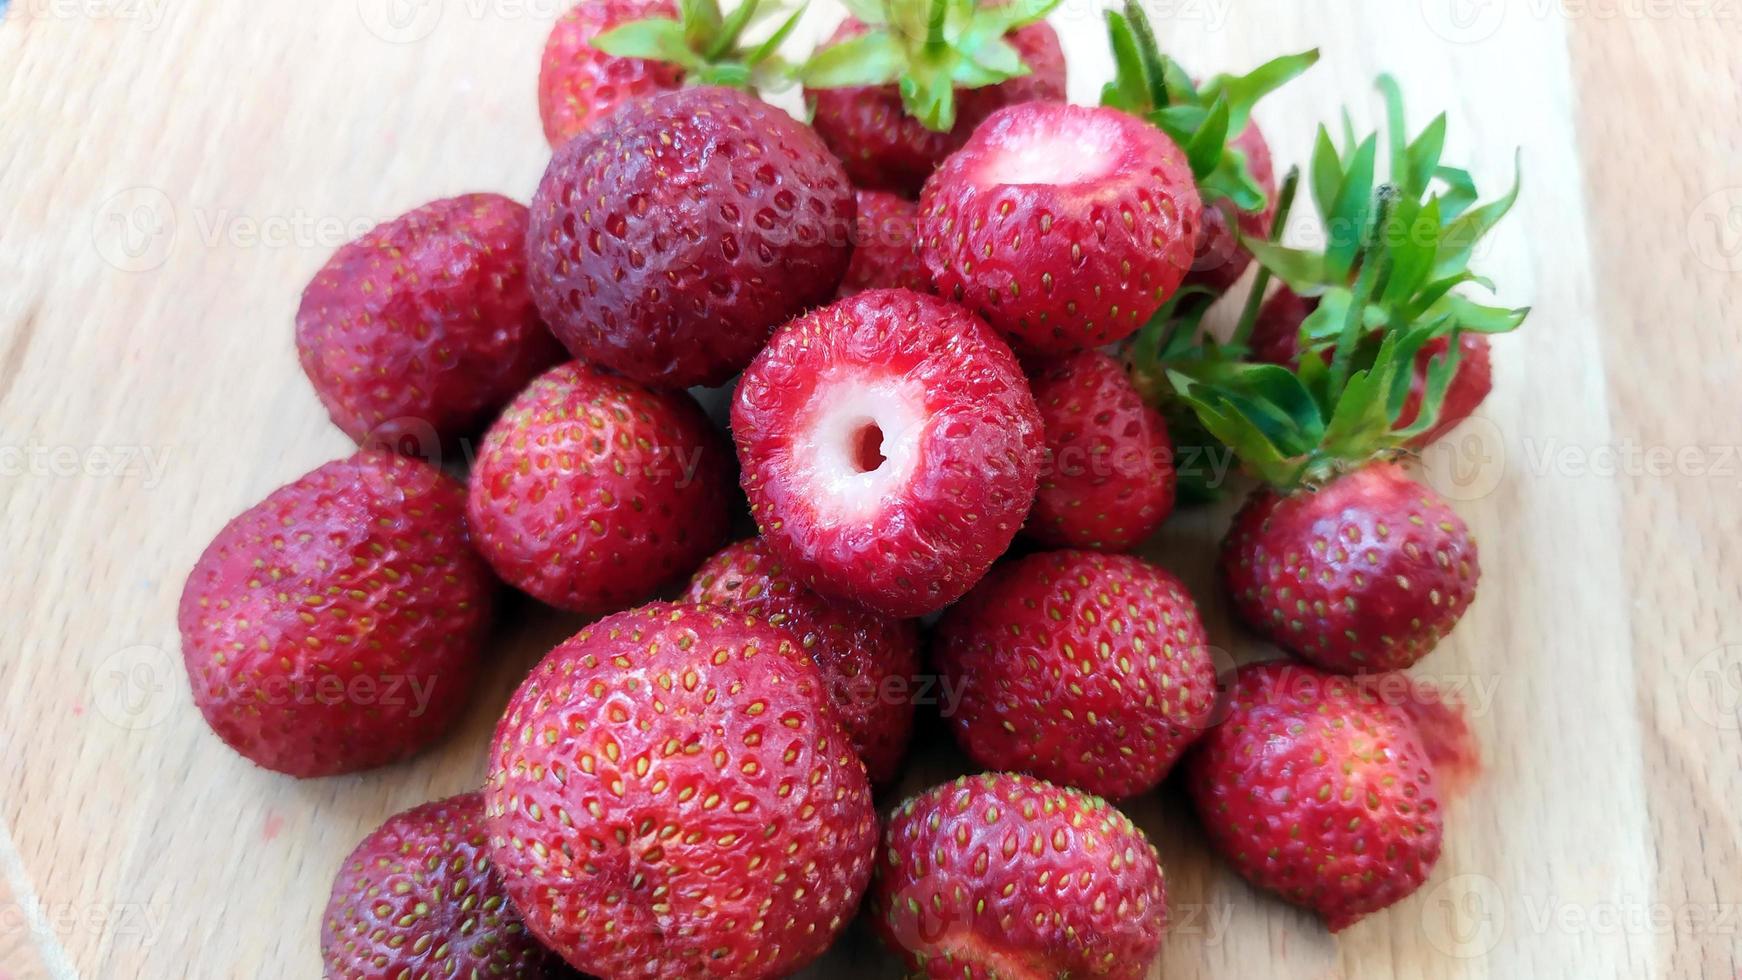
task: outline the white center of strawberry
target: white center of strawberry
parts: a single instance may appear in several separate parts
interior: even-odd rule
[[[1122,144],[1118,122],[1102,114],[1072,112],[1048,115],[1011,126],[996,135],[996,142],[989,147],[978,167],[978,178],[987,185],[1066,185],[1097,181],[1113,171]]]
[[[923,390],[899,376],[872,377],[859,374],[820,381],[807,407],[793,451],[797,471],[810,488],[812,501],[820,515],[842,521],[858,521],[876,515],[889,499],[901,494],[919,462],[921,441],[926,425]]]

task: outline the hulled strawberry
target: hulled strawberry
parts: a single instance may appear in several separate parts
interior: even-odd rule
[[[756,0],[740,3],[729,16],[723,14],[717,0],[693,0],[681,4],[668,0],[582,0],[555,23],[544,47],[538,81],[538,108],[547,140],[554,150],[608,116],[622,103],[679,88],[687,80],[709,85],[747,86],[769,82],[786,72],[775,51],[797,23],[797,12],[754,49],[741,47],[738,38],[764,10]]]
[[[1127,817],[1098,798],[1021,775],[998,773],[956,779],[909,799],[891,813],[886,823],[867,906],[875,930],[916,976],[941,980],[1002,977],[1085,977],[1136,980],[1146,976],[1160,948],[1168,915],[1164,875],[1154,846]]]
[[[320,948],[326,977],[336,980],[493,976],[526,980],[568,975],[558,958],[539,944],[527,931],[489,858],[481,795],[469,793],[421,805],[394,815],[357,845],[338,870],[323,918]]]
[[[497,194],[472,194],[431,202],[383,224],[338,249],[306,287],[296,319],[296,341],[301,364],[336,425],[361,444],[377,444],[421,454],[439,455],[442,445],[477,434],[531,378],[563,359],[563,350],[540,321],[526,288],[526,207]]]
[[[467,517],[479,550],[504,580],[547,604],[592,616],[641,601],[660,586],[683,578],[717,547],[727,532],[731,491],[730,448],[688,393],[655,391],[573,361],[546,372],[513,401],[487,435],[472,472]]]
[[[865,772],[834,716],[816,666],[798,650],[790,633],[740,611],[658,603],[602,619],[553,650],[520,685],[497,729],[484,791],[492,858],[501,871],[508,893],[533,933],[578,968],[597,976],[770,978],[789,975],[821,954],[852,918],[871,871],[878,827]]]
[[[731,423],[753,516],[770,548],[797,579],[816,592],[895,616],[910,617],[937,610],[964,594],[1008,546],[1032,503],[1043,450],[1041,419],[1013,353],[983,321],[953,303],[905,290],[871,290],[803,316],[779,330],[739,380]]]
[[[839,289],[841,298],[872,288],[903,288],[926,293],[935,292],[931,280],[918,254],[918,209],[915,203],[886,192],[860,190],[855,193],[857,209],[852,257]]]
[[[764,541],[759,538],[733,543],[712,557],[696,573],[683,597],[686,601],[735,607],[792,631],[801,640],[801,648],[821,668],[832,705],[874,785],[885,785],[897,778],[913,726],[914,703],[907,687],[919,675],[918,630],[915,622],[888,617],[812,592],[786,571]]]
[[[1217,674],[1197,608],[1176,576],[1134,557],[1079,551],[1037,553],[999,565],[942,618],[932,648],[939,669],[963,694],[951,721],[958,741],[972,759],[986,769],[1022,771],[1115,800],[1153,790],[1210,722],[1217,695]]]
[[[1048,456],[1024,533],[1047,545],[1122,551],[1133,547],[1149,537],[1169,516],[1174,505],[1175,473],[1166,423],[1158,412],[1146,405],[1117,361],[1098,351],[1082,351],[1034,373],[1031,387],[1043,421]]]
[[[921,197],[921,254],[940,294],[976,310],[1025,354],[1056,354],[1112,343],[1138,330],[1176,289],[1189,268],[1201,221],[1201,205],[1185,155],[1164,133],[1144,121],[1115,110],[1029,102],[994,112],[929,179]]]
[[[944,158],[961,147],[981,121],[1001,107],[1033,101],[1063,102],[1066,92],[1066,63],[1055,30],[1040,19],[1052,5],[981,4],[973,0],[945,0],[945,15],[932,28],[930,0],[891,0],[887,3],[854,5],[872,24],[850,16],[801,71],[817,132],[844,164],[855,184],[913,198]]]
[[[1243,620],[1274,642],[1327,669],[1350,673],[1398,670],[1414,664],[1450,632],[1473,599],[1480,570],[1475,543],[1463,521],[1438,496],[1393,464],[1376,462],[1331,478],[1321,485],[1285,494],[1267,489],[1256,491],[1237,515],[1222,548],[1221,575]]]
[[[447,730],[469,697],[493,606],[495,582],[466,542],[464,487],[428,464],[377,449],[326,464],[276,491],[225,525],[198,560],[182,592],[177,621],[194,700],[215,733],[242,755],[265,768],[303,778],[351,772],[392,762],[423,749]]]
[[[1411,895],[1429,875],[1441,852],[1443,823],[1433,771],[1413,725],[1399,708],[1388,705],[1351,679],[1281,662],[1251,664],[1238,671],[1228,716],[1202,739],[1187,760],[1187,786],[1209,841],[1248,881],[1318,913],[1335,932]]]
[[[778,109],[735,90],[703,87],[656,95],[624,105],[607,126],[596,127],[559,148],[534,196],[528,237],[529,281],[535,302],[556,335],[576,357],[661,388],[721,384],[748,364],[775,326],[834,295],[850,260],[854,194],[840,166],[810,129]]]

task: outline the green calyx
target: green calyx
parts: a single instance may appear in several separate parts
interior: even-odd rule
[[[1104,87],[1100,104],[1141,116],[1168,134],[1183,149],[1205,200],[1226,199],[1243,211],[1258,211],[1266,207],[1265,193],[1252,176],[1243,152],[1229,144],[1246,128],[1252,109],[1259,100],[1310,68],[1319,59],[1317,49],[1276,58],[1241,76],[1217,75],[1198,87],[1180,65],[1160,51],[1147,15],[1135,0],[1126,0],[1123,13],[1110,9],[1106,13],[1109,41],[1115,65],[1115,78]]]
[[[679,18],[652,17],[625,23],[592,39],[591,46],[614,56],[668,62],[682,67],[691,80],[702,84],[741,88],[777,89],[791,82],[793,67],[776,53],[797,25],[804,12],[802,4],[796,11],[755,0],[745,0],[727,16],[716,0],[681,0]],[[744,36],[777,19],[780,23],[763,40],[753,43],[743,41]]]
[[[949,131],[956,122],[955,90],[989,86],[1030,73],[1006,34],[1044,18],[1060,0],[1016,0],[1000,6],[983,6],[976,0],[845,0],[849,12],[868,28],[865,32],[817,51],[796,73],[802,84],[813,89],[897,84],[906,113],[934,131]]]

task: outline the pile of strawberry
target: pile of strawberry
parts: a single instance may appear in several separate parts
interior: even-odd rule
[[[496,729],[481,790],[398,814],[357,846],[336,878],[320,944],[329,977],[543,976],[778,977],[820,957],[858,913],[919,976],[1144,976],[1164,937],[1168,899],[1156,848],[1109,801],[1152,793],[1178,764],[1212,847],[1247,878],[1343,928],[1410,895],[1435,866],[1444,833],[1430,738],[1379,684],[1434,650],[1475,597],[1478,550],[1460,517],[1407,471],[1408,456],[1470,414],[1489,391],[1489,338],[1525,316],[1467,298],[1472,252],[1517,194],[1481,204],[1469,174],[1441,163],[1445,117],[1410,138],[1389,80],[1385,137],[1319,134],[1305,181],[1326,233],[1319,251],[1279,244],[1301,177],[1278,179],[1252,104],[1314,63],[1314,51],[1198,82],[1162,54],[1136,5],[1106,16],[1117,72],[1097,108],[1063,104],[1065,65],[1043,0],[853,0],[850,20],[801,66],[776,55],[798,14],[765,31],[755,0],[726,15],[710,0],[586,0],[558,23],[546,47],[538,102],[555,154],[528,207],[492,193],[433,201],[340,248],[304,291],[295,331],[303,367],[333,419],[362,448],[279,489],[222,529],[189,576],[178,616],[194,698],[215,733],[255,764],[302,778],[354,772],[408,757],[439,739],[465,707],[487,654],[500,583],[591,621],[525,676]],[[1233,453],[1253,489],[1221,546],[1220,573],[1241,620],[1291,655],[1220,675],[1195,600],[1172,573],[1133,555],[1182,500],[1222,490],[1174,464],[1183,449]],[[944,721],[980,773],[930,788],[878,814],[873,795],[901,779],[921,684],[958,692]],[[1200,322],[1258,264],[1232,333],[1213,336]],[[793,78],[807,87],[810,126],[751,93]],[[728,436],[685,391],[734,380]],[[758,535],[727,544],[746,513]]]

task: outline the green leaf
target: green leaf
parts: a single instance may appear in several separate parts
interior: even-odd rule
[[[1406,196],[1419,201],[1426,193],[1434,177],[1443,148],[1446,133],[1447,117],[1442,112],[1410,144],[1405,154],[1405,174],[1394,174],[1394,178],[1407,182]]]
[[[680,0],[680,13],[686,46],[695,51],[706,50],[714,38],[719,37],[723,16],[718,0]]]
[[[1434,176],[1446,185],[1446,191],[1440,195],[1443,216],[1447,221],[1456,218],[1477,200],[1478,195],[1472,176],[1465,170],[1459,168],[1440,166],[1435,169]]]
[[[1343,181],[1343,168],[1341,158],[1331,140],[1328,130],[1322,124],[1318,130],[1310,163],[1309,175],[1314,203],[1323,221],[1328,222],[1334,208],[1337,192]]]
[[[1322,291],[1328,278],[1324,257],[1321,253],[1288,247],[1262,240],[1242,237],[1242,243],[1260,264],[1295,291],[1304,295],[1314,295]]]
[[[998,76],[994,81],[981,84],[994,84],[999,81],[1028,74],[1029,69],[1014,46],[1001,37],[996,37],[981,45],[976,50],[966,53],[973,64]]]
[[[1259,100],[1305,72],[1319,60],[1319,52],[1316,48],[1307,51],[1275,58],[1240,76],[1218,75],[1205,84],[1202,93],[1205,97],[1226,96],[1230,109],[1230,131],[1237,134],[1245,129],[1251,110]]]
[[[1109,43],[1115,66],[1114,78],[1103,89],[1100,104],[1128,112],[1139,113],[1153,107],[1143,64],[1137,48],[1137,41],[1128,21],[1117,11],[1110,9],[1105,12]]]
[[[950,77],[946,76],[925,82],[911,73],[899,78],[899,87],[905,111],[928,128],[940,132],[946,132],[953,128],[955,117],[954,86]]]
[[[1327,244],[1325,263],[1328,274],[1335,280],[1345,279],[1353,268],[1355,258],[1362,247],[1372,209],[1376,139],[1370,136],[1360,144],[1350,160],[1326,221]]]
[[[749,66],[735,63],[709,63],[692,70],[691,74],[694,79],[705,85],[739,88],[746,88],[751,84],[752,72]]]
[[[1511,189],[1504,197],[1463,213],[1444,228],[1434,268],[1434,277],[1438,278],[1461,271],[1466,267],[1476,243],[1490,231],[1506,214],[1516,201],[1521,185],[1521,159],[1515,156],[1515,176]]]
[[[1399,202],[1397,226],[1403,230],[1403,239],[1389,243],[1392,265],[1379,302],[1388,307],[1402,307],[1424,284],[1433,266],[1441,225],[1438,200],[1431,200],[1423,207],[1407,196]]]
[[[1459,329],[1478,333],[1491,334],[1508,332],[1518,328],[1530,311],[1529,307],[1513,309],[1478,304],[1462,296],[1451,294],[1445,297],[1441,307]]]
[[[710,60],[718,59],[736,47],[745,28],[756,14],[759,7],[759,0],[742,0],[719,28],[713,43],[704,51],[704,55]]]
[[[1229,132],[1229,108],[1226,99],[1218,98],[1210,108],[1203,122],[1184,147],[1188,162],[1194,174],[1201,177],[1215,171],[1222,159]]]
[[[881,0],[841,0],[842,4],[853,18],[870,27],[881,26],[887,24],[886,4]]]
[[[1324,453],[1341,459],[1363,459],[1386,443],[1391,427],[1391,414],[1388,410],[1388,396],[1396,368],[1395,334],[1386,333],[1372,366],[1350,375],[1337,400],[1321,444]]]
[[[1411,187],[1403,183],[1409,170],[1407,159],[1407,135],[1405,129],[1405,118],[1401,92],[1394,78],[1388,74],[1381,74],[1376,80],[1376,86],[1382,94],[1386,109],[1386,130],[1389,155],[1389,173],[1392,181],[1398,184],[1403,197],[1407,199],[1419,198],[1419,194],[1411,192]]]
[[[789,16],[773,33],[746,56],[745,63],[754,68],[767,63],[790,36],[804,15],[805,8],[801,7]]]
[[[656,60],[674,63],[690,69],[700,68],[704,63],[703,59],[686,45],[684,25],[669,18],[648,18],[623,24],[592,39],[592,46],[612,56]]]
[[[890,84],[901,77],[908,64],[908,55],[898,40],[887,30],[874,30],[818,50],[799,70],[798,77],[805,86],[812,88],[834,88]]]
[[[1136,0],[1126,0],[1124,5],[1126,21],[1134,37],[1134,47],[1141,66],[1141,77],[1148,91],[1148,105],[1158,109],[1168,106],[1171,102],[1169,88],[1168,69],[1169,61],[1161,52],[1146,11]]]

